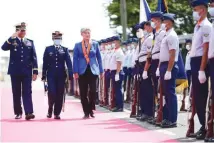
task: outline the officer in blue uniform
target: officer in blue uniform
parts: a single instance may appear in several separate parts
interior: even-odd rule
[[[161,43],[160,54],[160,59],[159,57],[160,63],[160,68],[159,66],[160,72],[160,79],[162,87],[163,95],[165,95],[165,104],[163,109],[164,111],[164,119],[162,122],[161,127],[165,128],[169,128],[176,127],[177,125],[177,104],[177,97],[175,93],[176,83],[175,85],[177,75],[178,73],[178,68],[177,64],[179,52],[179,42],[177,34],[174,30],[173,28],[174,22],[174,16],[176,15],[169,13],[163,15],[163,20],[164,28],[166,31],[166,33]]]
[[[54,119],[60,119],[60,115],[64,101],[64,89],[65,85],[66,75],[65,62],[66,64],[68,69],[69,79],[71,79],[73,75],[72,70],[72,64],[68,49],[62,46],[61,45],[62,37],[62,33],[58,32],[60,31],[55,31],[52,35],[52,40],[53,38],[54,45],[46,47],[43,58],[43,64],[42,79],[44,82],[47,78],[48,86],[48,102],[49,106],[48,111],[47,118],[52,118],[53,108],[54,106]]]
[[[16,116],[15,119],[21,119],[22,117],[21,96],[22,96],[23,103],[26,117],[24,118],[27,120],[34,119],[35,117],[33,113],[32,92],[32,79],[34,82],[37,78],[38,72],[37,58],[34,43],[32,40],[25,38],[26,32],[26,25],[23,21],[22,23],[16,26],[16,33],[5,42],[2,47],[2,50],[6,51],[10,51],[10,59],[8,73],[11,77],[11,78],[13,97],[14,112]]]
[[[193,12],[193,19],[197,21],[197,23],[194,29],[194,34],[192,42],[192,47],[190,51],[191,62],[190,63],[191,67],[192,81],[192,86],[194,94],[193,93],[196,110],[201,127],[198,132],[195,133],[194,137],[196,137],[196,139],[204,139],[206,134],[205,124],[206,122],[206,109],[208,93],[208,59],[208,52],[210,36],[211,28],[212,26],[207,17],[208,0],[195,0],[192,2]]]

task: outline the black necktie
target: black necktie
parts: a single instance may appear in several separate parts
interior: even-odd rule
[[[23,39],[21,39],[21,46],[23,46]]]

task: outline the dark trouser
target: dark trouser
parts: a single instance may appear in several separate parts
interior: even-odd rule
[[[142,78],[143,80],[142,76],[144,68],[146,62],[141,62],[140,65],[139,71],[140,77],[139,81],[140,79],[140,86],[139,84],[140,88],[139,90],[140,90],[139,100],[140,98],[140,104],[141,114],[145,114],[146,113],[145,108],[145,103],[144,105],[145,101],[145,100],[143,96],[143,95],[145,91],[142,89],[144,88],[143,85]]]
[[[105,78],[104,82],[105,80],[104,94],[104,101],[106,105],[109,105],[109,95],[110,81],[111,76],[110,75],[110,70],[107,70],[105,73]]]
[[[188,81],[188,91],[190,91],[191,79],[191,70],[187,70],[186,72]]]
[[[74,80],[73,76],[70,80],[70,91],[71,95],[74,95]]]
[[[62,108],[64,95],[65,81],[65,77],[61,76],[49,76],[47,77],[48,85],[48,96],[49,108],[48,112],[51,113],[53,112],[53,105],[54,107],[54,115],[60,115]]]
[[[193,57],[195,58],[191,58],[191,64],[192,82],[192,86],[194,94],[193,93],[194,99],[194,100],[196,108],[196,112],[198,116],[199,121],[202,126],[203,129],[205,129],[206,109],[207,100],[208,94],[208,68],[205,69],[205,71],[207,79],[205,83],[201,84],[199,81],[198,76],[198,71],[199,73],[202,57]]]
[[[178,67],[176,63],[175,64],[172,69],[171,74],[171,79],[169,80],[164,80],[164,77],[168,67],[168,62],[162,62],[160,65],[160,75],[161,83],[163,88],[162,90],[165,97],[165,99],[166,103],[163,108],[163,118],[173,123],[176,122],[177,122],[177,116],[178,112],[177,107],[177,97],[175,93],[176,84],[176,80],[178,72]]]
[[[112,75],[111,75],[113,83],[113,85],[115,88],[114,87],[115,91],[114,89],[115,101],[116,101],[115,104],[117,109],[122,109],[123,107],[123,101],[122,86],[122,82],[124,78],[124,73],[121,71],[119,74],[120,79],[119,81],[115,81],[116,69],[115,71],[111,71]]]
[[[153,89],[154,87],[154,93],[156,97],[158,94],[158,81],[159,77],[156,76],[156,71],[158,67],[159,63],[159,62],[158,58],[157,60],[155,59],[151,61],[151,70],[152,76],[151,74],[154,86]]]
[[[126,90],[127,81],[128,71],[127,67],[124,67],[123,70],[124,74],[124,78],[123,87],[125,93]]]
[[[80,75],[79,76],[79,85],[81,101],[84,114],[87,115],[88,115],[95,109],[94,105],[95,107],[96,93],[96,83],[98,76],[93,74],[91,71],[90,67],[88,66],[84,74]],[[88,86],[90,89],[89,96],[88,94]]]
[[[17,114],[22,114],[21,99],[21,95],[22,97],[23,102],[25,113],[25,114],[29,114],[33,113],[32,93],[32,77],[31,75],[27,76],[15,76],[11,75],[12,90],[13,94],[13,100],[14,112],[17,116]]]

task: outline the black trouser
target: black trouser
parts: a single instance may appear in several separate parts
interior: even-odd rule
[[[11,75],[11,80],[13,96],[13,100],[14,112],[16,115],[21,114],[22,114],[21,100],[21,96],[22,97],[25,113],[26,115],[29,114],[33,113],[32,93],[32,85],[31,87],[32,81],[32,77],[31,75],[27,76],[17,76]]]
[[[92,111],[95,107],[96,93],[96,84],[97,78],[98,76],[93,74],[91,71],[90,66],[88,66],[84,74],[80,75],[79,76],[79,85],[81,101],[83,110],[85,114],[86,115],[87,115],[92,112]],[[88,87],[90,88],[89,95],[87,94],[88,92]]]

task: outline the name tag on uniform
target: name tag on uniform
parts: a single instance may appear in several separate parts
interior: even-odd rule
[[[59,49],[59,53],[62,54],[64,54],[65,53],[63,49]]]

